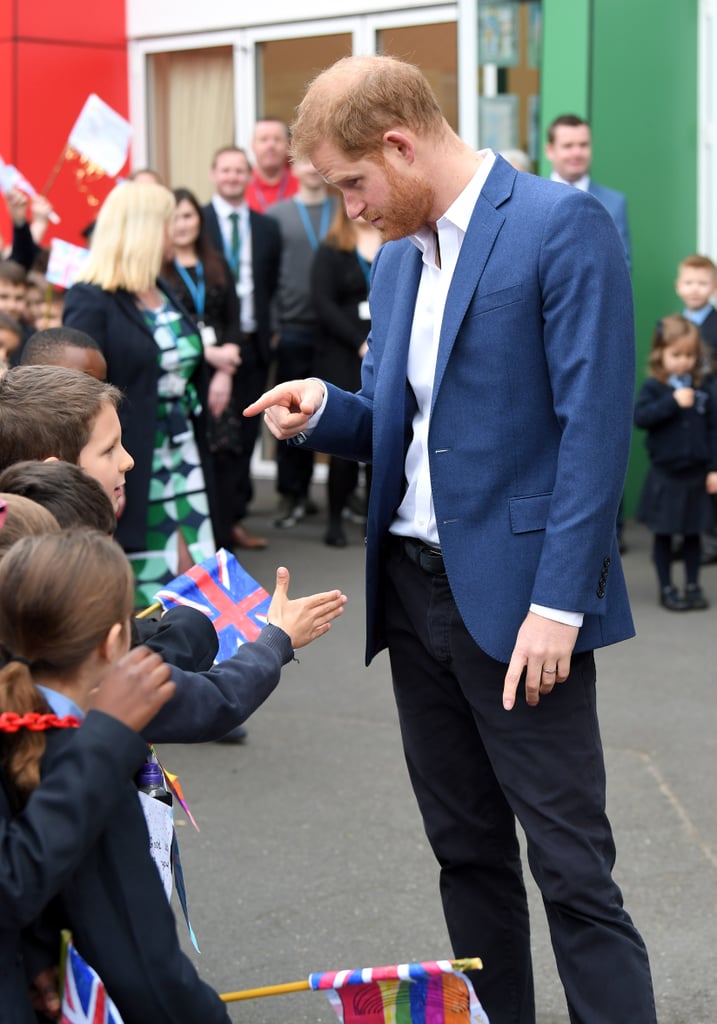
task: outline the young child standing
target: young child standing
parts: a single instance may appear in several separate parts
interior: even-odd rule
[[[712,296],[717,294],[717,267],[710,258],[699,254],[695,254],[684,258],[678,266],[677,278],[675,284],[675,291],[684,304],[683,315],[698,326],[703,340],[709,348],[709,354],[713,362],[717,359],[717,311],[711,301]]]
[[[108,538],[92,531],[77,530],[23,538],[7,553],[0,566],[0,644],[7,660],[0,673],[0,712],[41,716],[32,727],[0,735],[0,819],[6,822],[22,810],[44,774],[52,769],[72,741],[72,731],[86,715],[94,687],[129,650],[133,586],[132,571],[120,548]],[[222,1001],[200,978],[179,946],[174,919],[157,869],[150,855],[147,828],[135,787],[126,781],[110,817],[80,862],[63,877],[52,918],[72,930],[75,945],[88,962],[98,971],[126,1024],[197,1022],[230,1024]],[[23,979],[17,977],[13,992],[18,1004],[12,1020],[23,1020]]]
[[[683,315],[697,325],[709,356],[708,375],[704,382],[714,408],[717,409],[717,310],[711,301],[713,296],[717,296],[717,267],[709,257],[699,254],[693,254],[684,258],[678,266],[675,291],[684,304]],[[713,527],[702,539],[701,565],[717,563],[717,528]],[[713,511],[717,523],[717,498],[713,498]]]
[[[708,608],[708,603],[698,582],[701,550],[700,534],[713,526],[713,513],[709,495],[717,493],[717,417],[708,393],[702,389],[704,356],[699,330],[693,322],[678,314],[671,314],[658,321],[654,332],[649,362],[650,375],[643,384],[637,398],[634,417],[636,425],[647,430],[646,442],[651,464],[638,507],[638,519],[646,524],[654,533],[653,556],[660,588],[660,604],[671,612]],[[671,579],[672,537],[677,534],[683,535],[686,587],[682,596]]]

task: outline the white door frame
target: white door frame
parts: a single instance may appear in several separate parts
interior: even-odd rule
[[[409,10],[290,22],[247,28],[130,40],[128,46],[130,120],[134,128],[133,162],[136,167],[148,163],[148,120],[149,74],[147,57],[157,53],[225,46],[232,47],[234,59],[235,138],[239,144],[248,143],[256,116],[256,60],[257,46],[266,41],[345,33],[352,34],[354,53],[369,54],[375,52],[376,33],[382,29],[434,23],[458,19],[461,9],[475,8],[478,0],[460,0],[454,2]],[[465,53],[464,36],[476,34],[470,30],[458,33],[459,76],[458,87],[460,110],[466,77],[475,86],[475,63],[472,74],[464,75],[465,67],[461,67],[461,55]]]
[[[256,116],[257,84],[257,48],[264,41],[351,33],[353,54],[372,54],[376,52],[376,34],[383,29],[438,23],[465,18],[468,23],[466,28],[457,25],[459,131],[468,143],[475,146],[477,138],[477,0],[458,0],[454,2],[412,9],[266,25],[258,27],[130,40],[128,48],[130,105],[130,119],[134,129],[133,150],[133,166],[145,166],[148,162],[148,120],[149,74],[148,57],[156,53],[225,46],[232,46],[234,66],[235,141],[248,146]],[[262,457],[261,446],[257,444],[252,461],[252,472],[258,478],[272,478],[275,474],[275,462]],[[314,478],[318,483],[326,480],[327,466],[317,463]]]

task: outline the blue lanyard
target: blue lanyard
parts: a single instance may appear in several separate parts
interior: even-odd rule
[[[252,178],[256,195],[263,212],[266,211],[269,205],[261,186],[256,176]],[[289,182],[289,172],[285,169],[283,170],[278,193],[275,202],[277,202],[283,198]]]
[[[370,279],[371,265],[356,248],[355,254],[363,273],[366,282],[367,294],[370,289]]]
[[[304,228],[313,250],[318,250],[319,240],[324,238],[329,226],[331,214],[331,200],[327,197],[323,202],[321,219],[318,240],[304,202],[294,197],[295,202],[303,223]]]
[[[201,261],[196,262],[195,269],[197,280],[196,284],[187,269],[181,265],[175,259],[174,263],[176,270],[186,286],[192,298],[197,316],[200,320],[204,315],[206,292],[204,277],[203,265]]]

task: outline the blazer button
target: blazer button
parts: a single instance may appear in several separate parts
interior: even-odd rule
[[[605,557],[603,561],[603,567],[607,569],[611,563],[611,561],[610,557]]]
[[[597,589],[596,593],[598,598],[602,599],[605,595],[605,589],[602,585],[597,588]]]

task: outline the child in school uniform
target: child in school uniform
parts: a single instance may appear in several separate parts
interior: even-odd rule
[[[45,772],[51,771],[72,741],[72,732],[85,717],[97,682],[129,652],[133,576],[124,554],[111,539],[90,530],[72,530],[20,539],[0,562],[0,643],[7,663],[0,672],[0,714],[19,714],[23,723],[16,731],[0,732],[0,818],[5,824],[23,809]],[[44,915],[54,926],[70,927],[77,950],[98,971],[126,1024],[195,1024],[229,1024],[226,1009],[216,993],[199,978],[191,962],[180,950],[173,915],[157,868],[150,855],[147,828],[136,790],[130,781],[121,784],[121,796],[107,794],[116,806],[82,860],[61,880],[59,895]],[[13,967],[12,978],[4,982],[3,1004],[14,1006],[12,1022],[31,1022],[24,970]],[[51,967],[58,954],[29,939],[42,935],[38,925],[25,935],[27,960],[36,976],[40,967]],[[18,929],[1,922],[0,937],[9,948],[19,940]],[[32,874],[21,880],[32,891]]]
[[[684,304],[683,315],[697,325],[708,353],[708,371],[704,383],[713,404],[717,406],[717,310],[713,302],[717,300],[717,265],[708,257],[701,254],[693,254],[686,257],[680,262],[675,283],[675,291]],[[717,563],[717,526],[703,535],[701,561],[703,565]],[[717,521],[717,498],[713,498],[713,510]]]
[[[699,582],[701,534],[713,526],[713,511],[710,495],[717,493],[717,415],[710,394],[702,387],[705,357],[699,331],[694,323],[678,313],[660,319],[655,329],[649,361],[650,375],[644,382],[637,397],[634,417],[636,426],[645,429],[650,465],[638,506],[638,519],[646,524],[654,534],[653,557],[659,583],[659,601],[669,611],[702,610],[709,606]],[[671,573],[672,540],[675,535],[682,535],[685,570],[685,589],[681,594],[673,584]]]

